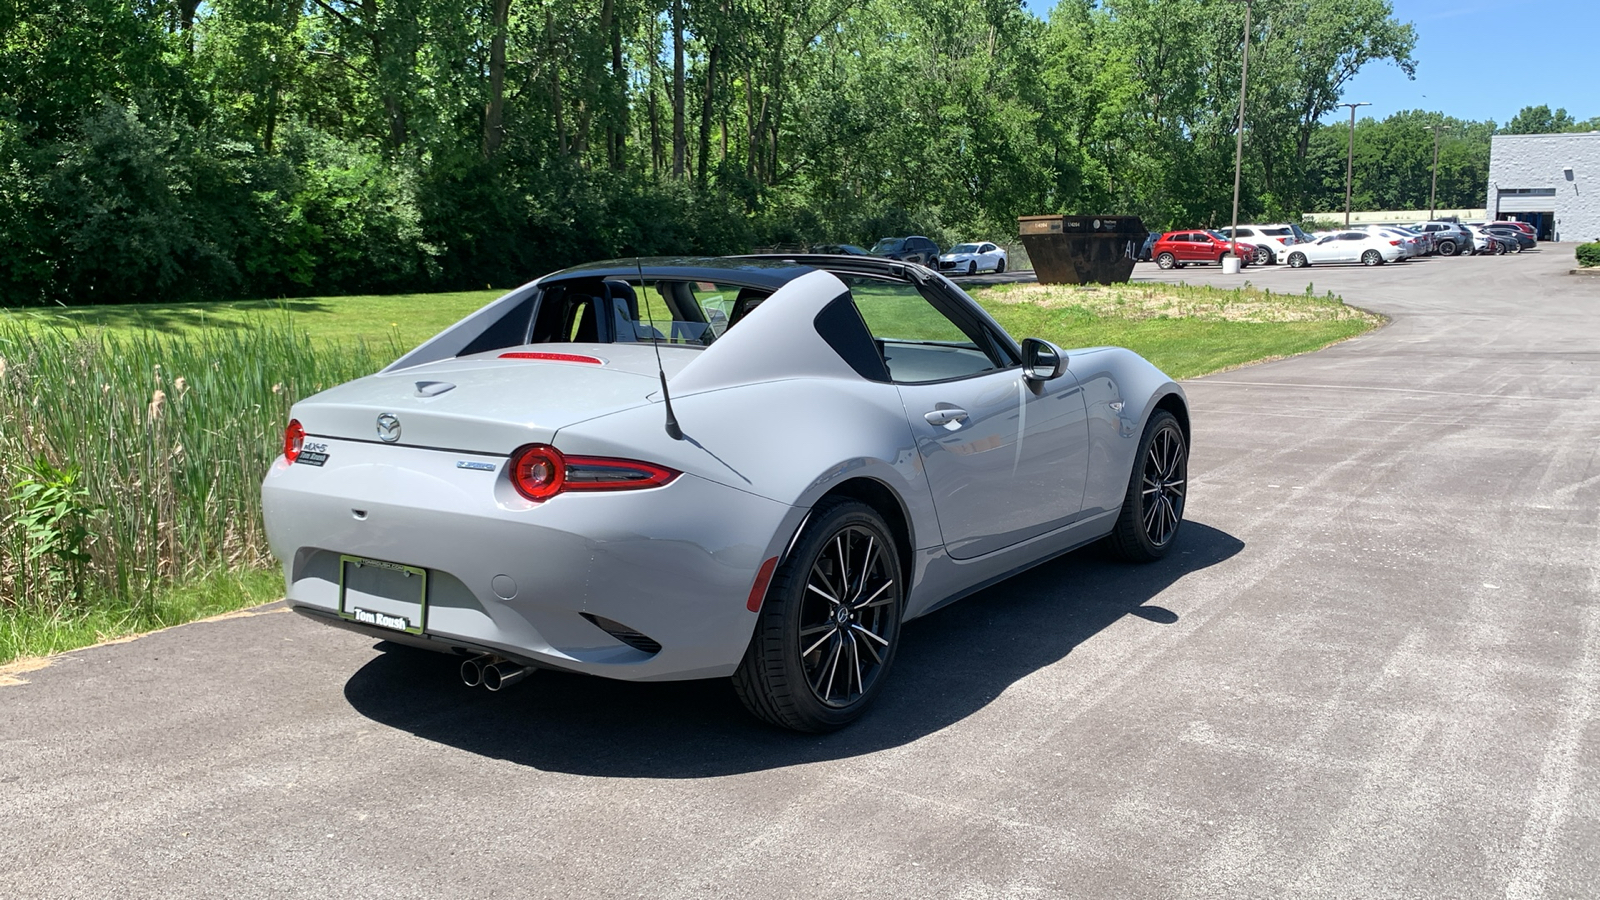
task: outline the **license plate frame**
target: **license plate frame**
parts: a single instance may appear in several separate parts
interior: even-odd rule
[[[338,615],[345,620],[390,631],[416,635],[423,634],[426,630],[428,606],[428,574],[425,568],[341,553],[338,608]]]

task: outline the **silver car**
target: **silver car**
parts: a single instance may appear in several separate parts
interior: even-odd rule
[[[284,449],[262,484],[266,526],[296,612],[382,639],[461,655],[463,680],[496,690],[542,667],[637,681],[728,677],[752,713],[781,727],[822,732],[853,721],[881,689],[902,636],[901,624],[1024,569],[1096,540],[1127,560],[1157,560],[1172,548],[1183,522],[1190,429],[1187,401],[1179,385],[1130,350],[1104,347],[1065,352],[1041,340],[1015,341],[950,280],[918,265],[868,258],[797,256],[604,262],[556,272],[505,295],[378,372],[295,403]]]

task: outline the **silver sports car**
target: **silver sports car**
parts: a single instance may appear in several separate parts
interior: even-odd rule
[[[556,272],[503,296],[378,372],[296,403],[283,450],[262,484],[266,526],[296,612],[369,635],[461,655],[463,680],[495,691],[542,667],[638,681],[728,677],[752,713],[779,726],[821,732],[853,721],[883,687],[906,622],[1029,567],[1096,540],[1130,561],[1155,560],[1171,549],[1183,521],[1190,428],[1185,394],[1170,378],[1128,349],[1063,350],[1034,338],[1017,343],[951,281],[919,265],[863,257],[776,256],[603,262]]]

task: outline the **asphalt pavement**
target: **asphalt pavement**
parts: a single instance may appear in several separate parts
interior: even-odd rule
[[[451,659],[396,649],[271,608],[70,654],[39,670],[0,678],[0,897],[1153,897],[1597,897],[1600,886],[1600,280],[1572,277],[1570,244],[1520,256],[1422,260],[1376,268],[1138,270],[1134,277],[1333,292],[1394,318],[1388,327],[1323,351],[1189,382],[1195,428],[1189,517],[1177,552],[1157,565],[1129,568],[1080,551],[909,625],[888,690],[865,720],[835,736],[799,736],[764,728],[744,713],[724,681],[639,686],[544,672],[498,695],[459,686]]]

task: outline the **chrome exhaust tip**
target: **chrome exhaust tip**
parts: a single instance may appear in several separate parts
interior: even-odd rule
[[[484,654],[476,657],[469,658],[462,662],[460,668],[460,676],[464,685],[470,688],[485,683],[485,669],[493,660],[492,655]]]
[[[489,691],[497,691],[514,684],[530,675],[533,669],[505,660],[497,660],[482,667],[482,682]]]

